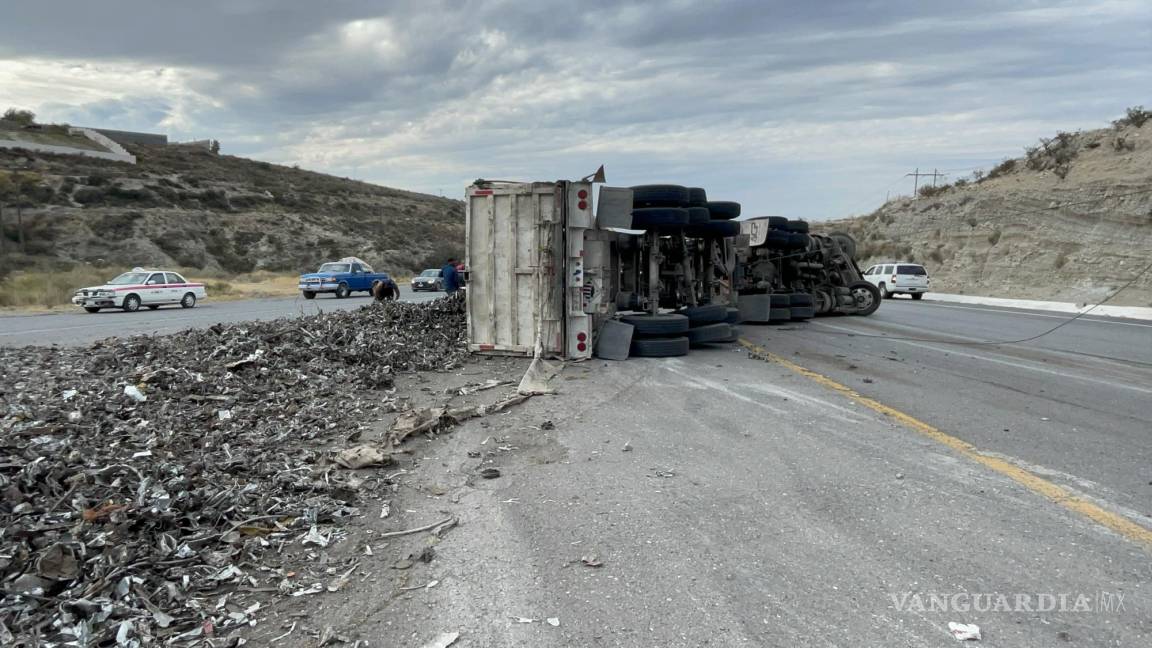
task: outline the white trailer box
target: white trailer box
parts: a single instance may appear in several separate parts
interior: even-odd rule
[[[467,308],[469,347],[473,352],[533,355],[538,337],[545,356],[584,360],[592,356],[594,329],[592,315],[610,314],[607,300],[595,288],[604,284],[601,268],[585,268],[585,247],[607,245],[585,235],[594,228],[592,183],[567,181],[522,183],[478,181],[467,189],[466,225]],[[597,253],[592,256],[598,259],[608,256]]]

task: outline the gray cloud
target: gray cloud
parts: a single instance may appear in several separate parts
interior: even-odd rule
[[[606,162],[612,182],[678,181],[708,186],[712,193],[744,201],[751,211],[825,217],[867,210],[910,166],[966,167],[991,162],[1058,128],[1099,127],[1129,104],[1152,103],[1152,8],[1141,0],[930,3],[914,2],[695,0],[484,2],[477,0],[290,2],[279,0],[211,0],[194,3],[127,0],[110,3],[44,1],[9,7],[0,26],[0,85],[10,103],[29,105],[49,118],[106,123],[112,127],[168,130],[178,137],[219,137],[227,150],[420,190],[458,195],[464,183],[478,176],[540,178],[581,175]]]

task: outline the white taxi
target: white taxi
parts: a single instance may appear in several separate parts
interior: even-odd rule
[[[188,282],[181,274],[169,271],[136,268],[122,274],[103,285],[83,288],[76,291],[71,301],[91,314],[106,308],[118,308],[128,312],[136,312],[143,306],[153,310],[165,305],[179,305],[184,308],[193,308],[198,301],[207,297],[204,284]]]

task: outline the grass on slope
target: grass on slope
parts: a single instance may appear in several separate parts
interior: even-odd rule
[[[32,271],[14,272],[0,282],[0,308],[21,311],[65,310],[75,308],[70,301],[75,291],[82,287],[100,285],[119,274],[119,270],[86,266],[80,266],[66,271]],[[190,281],[205,283],[209,300],[235,300],[264,297],[291,296],[297,294],[298,274],[258,272],[236,275],[213,273],[195,269],[175,269]]]

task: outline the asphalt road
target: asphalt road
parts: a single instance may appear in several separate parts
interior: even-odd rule
[[[323,627],[388,645],[423,645],[442,632],[461,633],[454,646],[955,646],[948,622],[979,624],[985,646],[1152,646],[1152,543],[1113,530],[1081,512],[1090,505],[1149,530],[1152,506],[1151,326],[1081,320],[1029,344],[959,347],[924,341],[865,338],[859,334],[949,339],[1026,337],[1062,321],[1045,315],[892,301],[871,318],[836,318],[795,325],[744,327],[745,338],[822,376],[753,357],[741,346],[692,351],[686,358],[569,365],[559,382],[559,397],[538,397],[506,413],[467,422],[451,433],[416,441],[388,520],[369,513],[356,543],[453,516],[461,523],[439,541],[416,535],[387,541],[388,556],[361,556],[357,584],[332,598],[298,603],[317,614],[282,645],[306,647]],[[970,455],[909,425],[896,409],[977,446]],[[396,558],[415,554],[434,543],[432,561],[397,567]],[[896,410],[884,410],[836,389],[831,378]],[[1059,484],[1083,502],[1053,501],[1043,484]],[[502,471],[499,479],[478,479],[478,468],[495,465]],[[285,614],[264,631],[277,634],[295,618]],[[437,382],[426,393],[446,393]]]
[[[817,319],[804,324],[773,327],[745,327],[745,337],[882,402],[936,426],[984,450],[1003,454],[1046,475],[1050,479],[1120,507],[1147,520],[1152,513],[1152,322],[1083,317],[1031,342],[987,346],[979,342],[1026,339],[1069,320],[1070,315],[898,300],[889,300],[872,317]]]
[[[11,346],[40,345],[78,345],[113,336],[171,333],[188,328],[204,328],[219,322],[230,322],[273,319],[334,310],[358,308],[370,302],[372,298],[364,293],[356,293],[348,298],[340,300],[323,294],[311,301],[301,297],[222,301],[204,300],[193,309],[166,306],[154,311],[145,309],[132,313],[109,309],[95,314],[85,313],[77,307],[76,312],[43,314],[0,316],[0,345]],[[428,292],[412,293],[409,287],[401,285],[401,300],[418,302],[434,299],[445,294]]]

